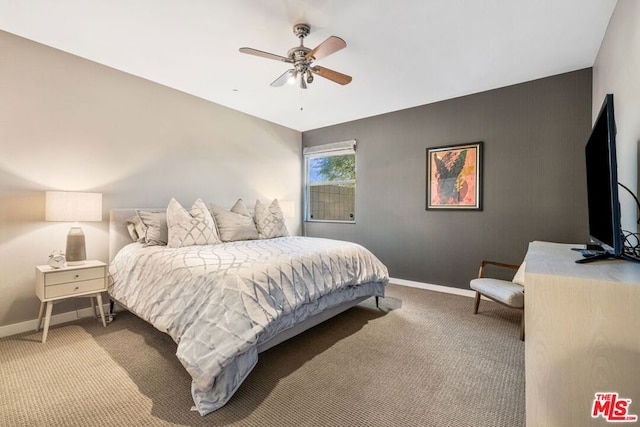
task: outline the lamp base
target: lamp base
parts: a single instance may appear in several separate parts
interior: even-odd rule
[[[86,257],[85,236],[80,226],[73,226],[68,233],[67,238],[65,257],[68,265],[77,265],[82,264],[86,261]]]

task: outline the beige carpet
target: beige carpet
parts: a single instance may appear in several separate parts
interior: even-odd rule
[[[217,425],[260,426],[524,426],[524,345],[518,338],[519,314],[491,302],[482,302],[479,315],[472,315],[473,300],[469,298],[398,286],[390,285],[378,311],[370,300],[260,355],[258,365],[226,407],[204,417],[191,411],[190,378],[175,356],[176,346],[171,339],[129,313],[121,313],[105,328],[93,318],[51,328],[46,345],[40,343],[41,333],[29,333],[0,339],[0,426],[194,426]]]

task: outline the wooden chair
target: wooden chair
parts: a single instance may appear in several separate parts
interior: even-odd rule
[[[522,312],[521,326],[520,331],[520,339],[524,341],[524,330],[525,326],[524,311],[524,262],[521,266],[492,261],[482,260],[479,271],[478,278],[471,280],[470,287],[476,291],[475,299],[474,314],[477,314],[481,296],[484,296],[492,300],[508,307]],[[488,265],[516,270],[517,271],[512,281],[485,277],[485,267]]]

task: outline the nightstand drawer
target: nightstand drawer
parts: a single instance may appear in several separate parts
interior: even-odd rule
[[[65,283],[83,281],[94,279],[104,279],[105,273],[105,269],[102,267],[96,267],[92,268],[78,269],[55,272],[50,272],[45,275],[45,286],[55,285]]]
[[[105,290],[105,281],[103,276],[101,278],[77,282],[67,283],[45,287],[45,299],[54,298],[64,296],[71,296],[78,294],[94,291]]]

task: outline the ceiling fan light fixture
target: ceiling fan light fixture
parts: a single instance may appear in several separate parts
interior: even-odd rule
[[[311,70],[307,70],[307,76],[306,81],[309,85],[310,84],[313,82],[314,78],[312,73]]]
[[[298,72],[297,70],[292,70],[290,73],[290,75],[287,81],[288,84],[293,85],[297,82]]]

